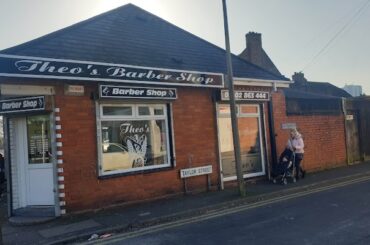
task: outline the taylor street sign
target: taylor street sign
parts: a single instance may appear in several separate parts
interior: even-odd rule
[[[35,97],[31,97],[19,98],[3,100],[0,101],[0,114],[12,113],[17,112],[36,111],[45,110],[45,97],[43,96],[39,96]]]
[[[14,77],[40,78],[96,81],[103,81],[129,83],[150,84],[175,85],[182,86],[211,87],[224,87],[223,74],[216,73],[189,71],[143,67],[120,64],[115,64],[95,62],[57,59],[21,56],[0,54],[0,76]]]
[[[183,169],[180,170],[180,177],[183,178],[191,177],[196,176],[210,174],[212,173],[212,165],[209,165],[205,166],[193,168]]]
[[[160,88],[138,87],[115,86],[111,85],[100,85],[99,94],[100,98],[131,98],[136,99],[134,98],[153,99],[177,99],[177,93],[176,89],[172,88]]]
[[[238,90],[234,91],[235,96],[235,100],[240,101],[267,101],[270,99],[269,92],[261,91],[251,91]],[[221,90],[221,100],[224,101],[228,101],[229,99],[229,91],[225,90]]]

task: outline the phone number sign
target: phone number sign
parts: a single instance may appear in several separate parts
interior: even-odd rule
[[[270,100],[270,96],[269,92],[261,91],[249,91],[237,90],[235,91],[234,92],[235,96],[235,100],[240,101],[268,101]],[[227,90],[221,90],[221,100],[224,101],[228,101],[229,99],[229,91]]]

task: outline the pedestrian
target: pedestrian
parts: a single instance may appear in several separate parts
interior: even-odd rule
[[[304,153],[304,142],[302,136],[297,130],[298,129],[292,129],[290,132],[290,139],[289,139],[287,144],[287,148],[291,149],[295,154],[295,161],[294,161],[296,172],[296,177],[297,181],[300,177],[300,173],[302,178],[306,177],[305,176],[305,172],[302,167],[301,164],[302,159],[303,161]]]

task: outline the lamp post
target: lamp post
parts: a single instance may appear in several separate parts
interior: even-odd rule
[[[238,125],[236,108],[235,99],[233,79],[233,74],[231,57],[230,48],[229,36],[228,23],[226,3],[226,0],[222,0],[223,8],[224,21],[225,41],[226,48],[227,66],[227,79],[229,94],[231,114],[232,130],[234,147],[234,151],[236,167],[237,179],[239,191],[240,196],[244,197],[246,195],[244,182],[241,165],[241,153],[240,146]]]

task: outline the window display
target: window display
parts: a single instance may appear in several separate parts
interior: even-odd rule
[[[102,175],[117,173],[165,167],[170,166],[169,155],[168,122],[165,105],[101,105],[101,118],[100,122],[101,134],[101,146],[100,169]]]

